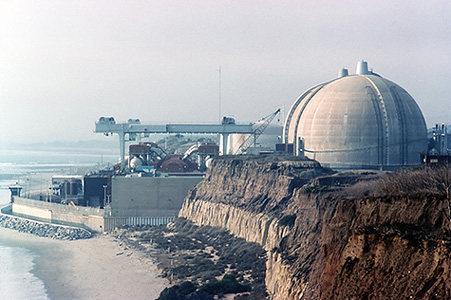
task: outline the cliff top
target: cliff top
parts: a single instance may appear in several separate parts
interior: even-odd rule
[[[306,157],[302,157],[290,155],[278,155],[269,154],[265,155],[230,155],[220,156],[214,159],[219,160],[223,160],[227,161],[232,160],[255,161],[267,163],[278,162],[314,162],[318,165],[320,165],[318,162],[313,160]]]

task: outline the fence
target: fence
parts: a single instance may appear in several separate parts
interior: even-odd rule
[[[109,231],[113,230],[118,227],[125,226],[142,226],[146,225],[153,226],[165,225],[175,220],[174,216],[169,217],[105,217],[104,221],[104,225],[105,231]]]

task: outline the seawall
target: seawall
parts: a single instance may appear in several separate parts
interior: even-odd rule
[[[67,225],[72,225],[85,228],[97,232],[103,232],[105,227],[104,222],[104,209],[77,206],[77,207],[57,203],[53,203],[18,197],[14,197],[14,201],[12,204],[12,213],[20,216],[29,217],[46,222],[55,222]]]

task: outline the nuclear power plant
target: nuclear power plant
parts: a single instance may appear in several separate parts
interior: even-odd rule
[[[429,139],[423,114],[415,101],[404,88],[368,69],[367,61],[359,61],[356,74],[350,75],[347,69],[341,69],[336,78],[308,89],[298,97],[287,114],[284,125],[269,124],[279,115],[280,109],[253,123],[239,124],[231,117],[224,117],[219,124],[141,124],[140,119],[130,119],[124,123],[119,123],[112,117],[101,117],[95,124],[95,132],[109,136],[114,134],[119,136],[120,161],[112,167],[80,177],[53,176],[49,195],[35,194],[26,198],[20,197],[20,186],[11,187],[13,202],[11,209],[12,213],[47,221],[76,223],[96,231],[107,231],[121,225],[155,225],[168,223],[176,217],[188,191],[202,180],[212,161],[219,155],[263,154],[300,156],[316,160],[323,166],[335,169],[370,169],[391,170],[423,164],[437,164],[451,161],[448,129],[444,124],[437,126]],[[156,135],[180,135],[216,135],[216,140],[194,142],[181,152],[177,152],[148,139]],[[79,206],[87,208],[83,212]]]
[[[419,153],[427,150],[427,129],[423,115],[418,105],[409,93],[399,85],[369,70],[367,62],[362,61],[357,64],[356,74],[350,75],[347,69],[340,70],[337,78],[317,85],[307,90],[295,101],[287,115],[284,127],[284,143],[292,146],[295,155],[302,156],[317,160],[324,166],[335,168],[374,169],[391,169],[421,164]]]

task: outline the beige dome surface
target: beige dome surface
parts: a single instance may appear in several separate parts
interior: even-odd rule
[[[421,110],[413,98],[400,86],[371,72],[364,74],[344,76],[323,84],[318,85],[306,91],[298,98],[289,111],[284,128],[284,137],[285,143],[293,143],[296,155],[304,155],[310,158],[318,160],[322,165],[339,168],[382,168],[414,165],[420,163],[419,152],[427,150],[427,129]]]

